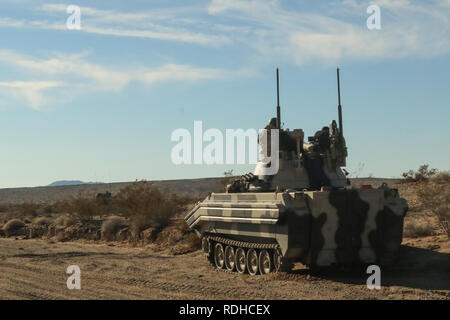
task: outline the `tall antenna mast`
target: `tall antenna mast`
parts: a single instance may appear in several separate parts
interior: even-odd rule
[[[279,70],[277,67],[276,71],[277,89],[277,128],[280,129],[281,127],[280,111],[279,94]]]
[[[337,77],[338,95],[338,116],[339,128],[340,136],[343,137],[343,132],[342,113],[342,109],[340,95],[340,81],[339,68],[337,68]]]

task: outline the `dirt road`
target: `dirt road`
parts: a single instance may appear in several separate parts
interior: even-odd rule
[[[345,274],[334,272],[311,276],[308,271],[298,265],[292,274],[281,273],[254,277],[231,274],[213,269],[199,251],[185,255],[173,256],[163,252],[155,252],[151,247],[143,248],[134,248],[117,243],[113,245],[79,242],[69,242],[61,243],[43,240],[28,240],[0,239],[0,298],[5,299],[450,299],[450,263],[449,242],[439,238],[430,238],[429,243],[440,243],[439,248],[434,250],[427,249],[427,239],[422,239],[421,248],[405,245],[400,254],[403,261],[398,271],[382,271],[382,290],[369,290],[366,286],[366,275]],[[67,277],[66,268],[74,264],[81,268],[81,290],[68,290],[66,284]],[[414,240],[406,240],[405,244],[413,244]]]

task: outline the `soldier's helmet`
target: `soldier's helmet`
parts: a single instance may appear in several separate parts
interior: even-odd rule
[[[277,118],[271,118],[265,128],[267,129],[269,128],[273,129],[271,128],[275,129],[277,125]]]

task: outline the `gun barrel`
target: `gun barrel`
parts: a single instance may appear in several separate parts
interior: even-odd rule
[[[340,83],[339,68],[337,68],[337,76],[338,94],[338,113],[339,131],[342,138],[343,136],[343,132],[342,113],[342,109],[340,95]]]
[[[277,67],[276,71],[277,89],[277,128],[280,129],[281,127],[281,120],[280,111],[279,94],[279,70]]]

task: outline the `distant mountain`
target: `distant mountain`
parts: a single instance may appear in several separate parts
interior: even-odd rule
[[[92,184],[101,184],[104,182],[85,182],[78,180],[59,180],[61,181],[56,181],[48,185],[49,186],[60,186],[75,185]]]

